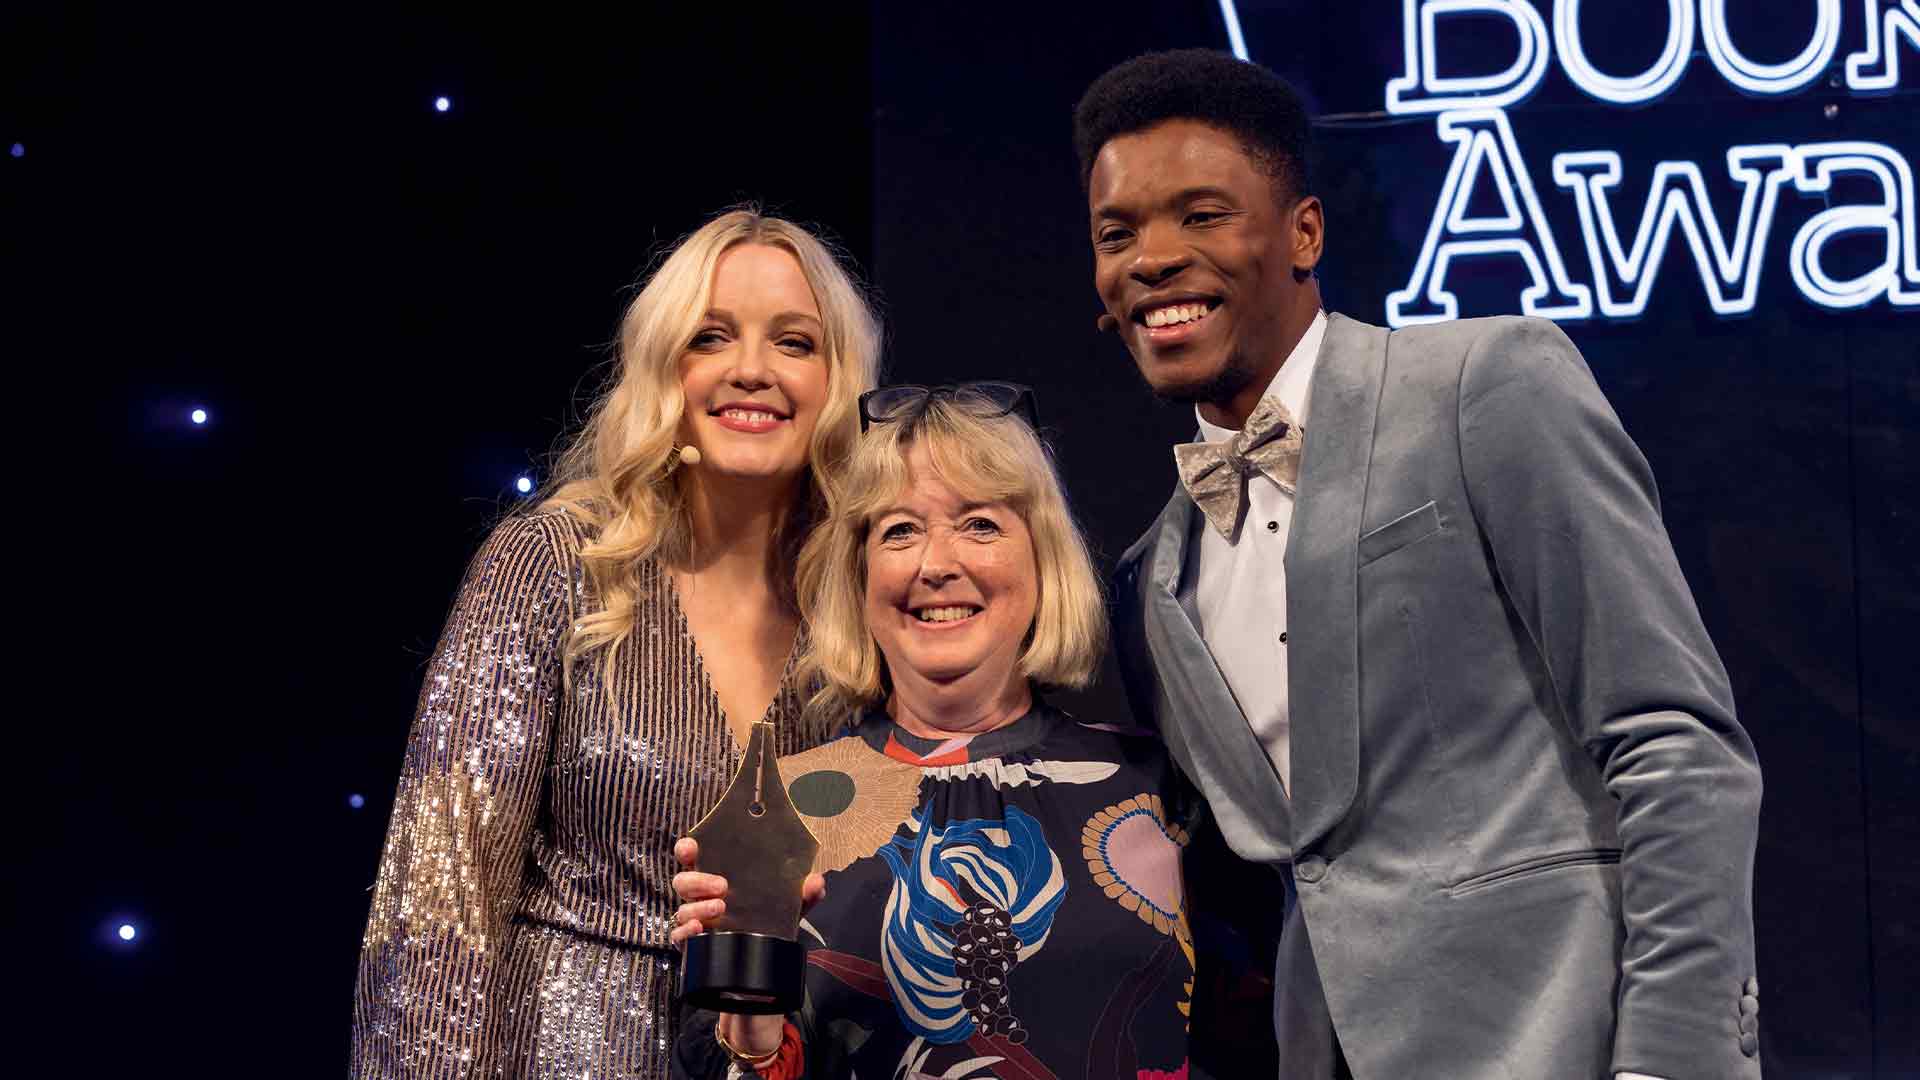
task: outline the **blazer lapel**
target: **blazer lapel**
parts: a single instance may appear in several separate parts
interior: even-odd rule
[[[1184,491],[1178,488],[1143,543],[1141,583],[1142,616],[1147,644],[1165,701],[1162,729],[1171,749],[1177,747],[1193,779],[1208,797],[1213,815],[1236,850],[1246,858],[1280,862],[1290,858],[1290,813],[1284,788],[1207,647],[1179,599],[1191,531],[1198,511]]]
[[[1389,332],[1331,313],[1310,387],[1298,492],[1285,561],[1290,642],[1288,662],[1295,849],[1306,850],[1347,814],[1357,792],[1359,697],[1357,550],[1377,412],[1384,376]]]

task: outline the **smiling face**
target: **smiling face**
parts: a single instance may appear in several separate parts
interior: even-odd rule
[[[680,433],[681,441],[699,448],[702,474],[790,479],[806,466],[812,435],[828,395],[828,367],[823,346],[824,328],[814,295],[797,260],[786,249],[760,244],[742,244],[725,251],[716,264],[710,303],[677,367],[686,402]]]
[[[983,698],[1005,694],[1022,676],[1018,662],[1038,604],[1038,573],[1033,539],[1022,516],[1008,503],[972,500],[954,489],[933,469],[926,449],[916,444],[907,454],[909,482],[892,504],[873,516],[865,546],[865,613],[867,625],[885,659],[897,691],[948,686],[969,677]]]
[[[1106,141],[1095,161],[1088,187],[1097,290],[1148,384],[1161,398],[1223,407],[1244,418],[1312,320],[1320,299],[1310,273],[1320,257],[1323,236],[1319,201],[1312,197],[1276,199],[1275,180],[1232,134],[1193,120],[1173,120]]]

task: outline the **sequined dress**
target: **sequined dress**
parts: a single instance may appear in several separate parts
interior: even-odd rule
[[[673,845],[723,793],[740,755],[665,570],[650,560],[642,569],[633,635],[607,679],[593,659],[575,665],[571,689],[562,687],[562,649],[569,626],[588,603],[578,553],[588,535],[559,511],[514,517],[495,531],[472,562],[426,672],[375,886],[355,991],[350,1074],[357,1078],[659,1078],[668,1076],[677,1023],[671,1002],[677,954],[669,945]],[[797,753],[823,741],[825,732],[803,728],[802,697],[792,657],[766,718],[776,725],[781,754]]]

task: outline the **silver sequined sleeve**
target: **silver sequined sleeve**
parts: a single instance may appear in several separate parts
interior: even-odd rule
[[[354,1078],[463,1078],[493,1075],[495,1052],[512,1020],[502,969],[508,929],[527,874],[529,847],[546,780],[551,726],[561,686],[561,650],[571,615],[572,576],[568,526],[553,515],[515,518],[497,528],[468,570],[425,678],[407,749],[371,905],[356,986],[352,1067]]]

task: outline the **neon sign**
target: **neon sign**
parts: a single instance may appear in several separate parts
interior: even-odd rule
[[[1636,104],[1655,100],[1676,84],[1691,57],[1696,32],[1715,71],[1731,85],[1753,96],[1779,96],[1802,89],[1830,65],[1837,50],[1843,25],[1842,0],[1814,0],[1816,21],[1811,37],[1799,55],[1778,64],[1759,63],[1745,56],[1730,38],[1726,16],[1727,0],[1667,0],[1667,28],[1662,53],[1647,71],[1626,77],[1601,73],[1587,60],[1577,24],[1582,0],[1553,0],[1552,30],[1529,0],[1403,0],[1404,72],[1386,84],[1386,111],[1398,115],[1440,112],[1458,108],[1508,107],[1524,101],[1537,87],[1555,54],[1570,81],[1590,97],[1612,104]],[[1920,0],[1888,0],[1882,13],[1880,0],[1861,0],[1866,46],[1846,59],[1845,83],[1854,93],[1886,92],[1899,80],[1899,40],[1920,49]],[[1475,76],[1442,76],[1439,71],[1437,25],[1442,17],[1464,15],[1494,16],[1509,22],[1519,38],[1515,59],[1504,72]]]
[[[1612,197],[1624,174],[1620,154],[1603,148],[1554,154],[1546,175],[1573,205],[1585,280],[1572,273],[1544,213],[1541,198],[1507,116],[1536,90],[1553,58],[1580,93],[1613,106],[1643,106],[1667,94],[1684,74],[1698,38],[1713,69],[1741,93],[1761,99],[1799,92],[1833,66],[1841,38],[1844,0],[1813,0],[1816,24],[1802,50],[1786,61],[1762,64],[1741,52],[1728,33],[1725,0],[1668,0],[1662,49],[1645,71],[1604,73],[1590,62],[1579,33],[1580,0],[1553,0],[1551,25],[1528,0],[1403,0],[1403,71],[1385,84],[1385,107],[1391,115],[1435,115],[1436,135],[1454,149],[1428,229],[1406,284],[1387,297],[1387,321],[1394,327],[1456,318],[1459,302],[1446,283],[1451,265],[1462,258],[1498,254],[1518,258],[1528,280],[1518,297],[1524,313],[1567,321],[1593,318],[1630,319],[1644,313],[1676,230],[1681,235],[1710,308],[1719,316],[1742,316],[1755,308],[1767,244],[1782,191],[1829,199],[1836,178],[1845,176],[1853,189],[1878,190],[1876,200],[1828,206],[1802,225],[1791,241],[1787,272],[1803,298],[1823,308],[1849,311],[1883,301],[1895,309],[1920,308],[1920,218],[1911,166],[1897,149],[1875,142],[1845,141],[1732,146],[1725,151],[1725,179],[1712,180],[1694,160],[1658,161],[1632,233],[1623,233]],[[1898,86],[1903,52],[1920,51],[1920,0],[1862,0],[1864,46],[1844,59],[1844,85],[1857,96],[1885,95]],[[1442,75],[1437,53],[1439,20],[1464,15],[1500,18],[1512,26],[1519,42],[1505,70],[1475,75]],[[1842,280],[1828,270],[1827,248],[1839,238],[1878,237],[1879,262]],[[1713,191],[1737,191],[1738,206],[1727,223],[1714,211]],[[1470,211],[1481,190],[1490,188],[1497,211]]]
[[[1659,55],[1641,72],[1603,72],[1591,62],[1580,33],[1580,0],[1402,0],[1402,70],[1385,85],[1385,109],[1394,116],[1434,116],[1436,136],[1454,149],[1425,236],[1405,286],[1387,296],[1387,320],[1393,327],[1456,318],[1460,307],[1446,280],[1455,261],[1489,254],[1517,258],[1528,280],[1518,297],[1524,313],[1564,321],[1636,318],[1645,311],[1677,230],[1711,310],[1720,316],[1741,316],[1755,310],[1767,247],[1783,191],[1829,202],[1792,236],[1786,270],[1806,301],[1830,310],[1855,310],[1883,301],[1894,310],[1920,309],[1920,218],[1912,167],[1899,150],[1877,142],[1843,141],[1731,146],[1724,153],[1724,179],[1690,159],[1658,161],[1631,233],[1624,232],[1613,198],[1624,172],[1619,152],[1603,149],[1558,152],[1548,164],[1549,196],[1571,204],[1580,235],[1571,270],[1547,221],[1542,198],[1507,117],[1536,91],[1554,60],[1578,92],[1607,105],[1641,108],[1666,96],[1681,80],[1699,45],[1717,76],[1746,96],[1769,100],[1802,91],[1836,65],[1849,0],[1810,0],[1815,24],[1799,53],[1781,62],[1758,62],[1744,53],[1728,31],[1727,0],[1669,0]],[[1887,95],[1899,87],[1903,62],[1920,62],[1920,0],[1859,0],[1862,46],[1845,57],[1833,82],[1859,98]],[[1503,19],[1517,35],[1514,55],[1503,71],[1443,75],[1437,29],[1443,20],[1463,16]],[[1855,264],[1862,237],[1878,240],[1879,260],[1867,269],[1839,279],[1828,268],[1827,248],[1845,236],[1854,241]],[[1248,58],[1234,0],[1219,0],[1233,52]],[[1835,179],[1845,177],[1849,191],[1877,190],[1876,199],[1831,206]],[[1738,205],[1727,222],[1714,210],[1713,193],[1738,193]]]

